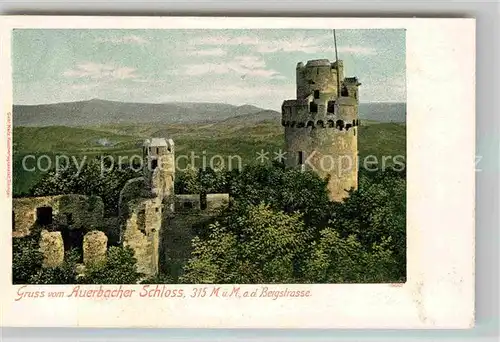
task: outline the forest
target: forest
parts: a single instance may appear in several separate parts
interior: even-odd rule
[[[208,221],[194,227],[189,256],[178,275],[163,272],[153,278],[146,278],[137,272],[133,252],[110,242],[106,264],[86,270],[85,276],[78,276],[77,267],[80,250],[68,250],[63,266],[43,269],[35,235],[13,239],[13,283],[18,284],[106,284],[173,283],[185,284],[218,283],[387,283],[404,282],[406,277],[406,172],[389,167],[384,170],[370,171],[361,167],[358,178],[359,188],[349,192],[349,196],[342,202],[329,202],[326,189],[327,180],[321,179],[314,173],[285,168],[283,164],[275,163],[265,165],[255,164],[247,165],[240,170],[193,169],[176,173],[175,193],[215,193],[228,192],[231,197],[230,205]],[[40,196],[72,193],[99,196],[104,200],[106,216],[117,216],[119,193],[126,181],[140,174],[132,168],[116,167],[102,175],[99,159],[85,165],[78,175],[71,167],[61,172],[48,172],[29,190],[28,196]]]

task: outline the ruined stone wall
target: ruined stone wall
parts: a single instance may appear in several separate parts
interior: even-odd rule
[[[13,198],[13,205],[13,238],[20,238],[31,235],[39,238],[39,245],[43,258],[43,267],[56,267],[62,265],[64,261],[65,250],[69,248],[81,249],[84,263],[87,265],[104,262],[106,258],[108,240],[107,233],[97,229],[107,230],[106,224],[112,222],[111,218],[104,219],[104,206],[100,197],[70,194],[64,195],[24,198]]]
[[[64,261],[64,245],[62,236],[60,232],[50,232],[46,230],[42,230],[41,232],[39,244],[40,246],[40,252],[43,254],[42,267],[56,267],[61,265]]]
[[[158,273],[160,246],[160,237],[163,218],[172,216],[174,209],[174,193],[175,165],[174,144],[171,139],[154,138],[145,142],[143,151],[145,164],[144,169],[144,176],[127,182],[120,195],[120,222],[122,234],[122,242],[124,247],[129,247],[134,251],[134,255],[137,260],[137,271],[151,277]]]
[[[49,231],[44,229],[40,231],[39,242],[39,249],[42,255],[42,267],[48,268],[61,266],[64,262],[65,252],[64,241],[60,231]],[[104,232],[95,230],[90,232],[89,232],[84,236],[82,249],[83,257],[83,262],[85,266],[97,265],[101,265],[106,261],[107,249],[107,243],[108,239]]]
[[[163,169],[159,168],[153,171],[152,178],[152,187],[151,189],[153,194],[160,197],[162,200],[167,197],[174,195],[174,175],[169,169],[171,168]]]
[[[150,140],[146,140],[143,152],[144,154],[144,162],[145,166],[144,171],[145,186],[147,190],[151,192],[152,196],[159,196],[163,200],[164,198],[172,195],[173,191],[175,176],[175,151],[173,139],[159,139],[162,144],[167,146],[158,146],[150,145]]]
[[[83,261],[86,266],[103,265],[106,261],[107,247],[108,238],[103,232],[99,231],[93,231],[88,233],[84,236],[83,243]]]
[[[199,211],[201,206],[200,195],[198,194],[176,194],[175,197],[175,211],[176,215],[184,212],[188,212]]]
[[[129,247],[134,251],[134,255],[137,260],[137,268],[138,272],[151,276],[157,274],[158,270],[159,254],[159,237],[162,221],[162,204],[159,198],[153,198],[149,199],[143,198],[139,198],[128,202],[128,211],[129,215],[124,225],[123,242],[123,247]]]
[[[119,203],[119,211],[118,218],[119,216],[120,233],[119,242],[121,243],[122,241],[125,224],[130,215],[128,211],[129,209],[129,202],[135,199],[144,197],[146,194],[145,185],[145,181],[144,177],[139,177],[128,180],[125,184],[123,188],[120,192]]]
[[[182,272],[182,268],[189,259],[192,248],[191,241],[196,235],[204,233],[200,229],[205,226],[210,219],[221,209],[228,206],[230,198],[228,193],[222,193],[218,194],[206,194],[206,209],[201,209],[200,194],[178,195],[175,196],[175,215],[164,218],[161,233],[160,260],[160,266],[163,272],[165,272],[176,277]],[[186,207],[184,204],[191,203]]]
[[[217,194],[207,194],[207,209],[206,207],[207,212],[213,212],[226,207],[228,206],[230,199],[230,197],[228,193],[219,193]]]
[[[199,194],[179,194],[175,195],[175,214],[177,215],[183,213],[189,214],[194,213],[198,214],[197,211],[204,211],[208,213],[219,209],[225,207],[229,204],[229,198],[230,198],[228,193],[218,193],[214,194],[206,194],[205,203],[203,206],[202,200],[202,196]]]
[[[46,225],[55,226],[63,226],[67,229],[82,229],[87,231],[95,229],[101,225],[104,212],[104,206],[100,197],[71,194],[65,195],[38,197],[13,198],[13,214],[14,218],[13,231],[13,237],[21,237],[30,235],[35,226],[40,225],[36,218],[43,212],[46,216],[51,210],[51,223],[46,222]],[[40,210],[37,208],[45,208]]]

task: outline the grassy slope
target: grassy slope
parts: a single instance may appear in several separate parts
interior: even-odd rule
[[[118,156],[140,155],[142,139],[153,137],[171,137],[176,143],[176,155],[190,155],[191,151],[201,157],[205,155],[207,159],[216,154],[224,157],[227,162],[227,156],[240,155],[244,164],[255,161],[256,153],[262,149],[269,151],[271,156],[283,146],[283,128],[275,122],[263,122],[249,126],[241,124],[230,125],[212,124],[143,124],[107,125],[96,127],[77,128],[60,126],[44,127],[15,127],[13,135],[14,141],[14,194],[25,193],[39,178],[44,173],[23,171],[21,165],[22,157],[28,154],[42,155],[46,154],[53,158],[54,154],[65,154],[80,161],[85,156],[91,157],[100,154]],[[379,158],[383,155],[405,155],[406,147],[406,128],[404,124],[363,121],[359,129],[359,146],[360,156],[374,155]],[[103,137],[113,142],[113,146],[101,146],[96,142]],[[184,167],[184,160],[181,159],[179,167]]]

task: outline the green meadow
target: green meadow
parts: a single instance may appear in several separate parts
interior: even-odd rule
[[[221,165],[221,158],[211,159],[216,155],[221,156],[225,167],[229,166],[226,161],[232,156],[240,156],[243,165],[255,162],[257,155],[261,150],[268,151],[271,158],[284,145],[284,129],[279,123],[266,121],[255,124],[231,124],[212,123],[202,124],[198,123],[178,124],[141,124],[103,125],[96,127],[75,127],[59,126],[37,127],[15,127],[13,133],[13,185],[14,195],[20,195],[27,192],[43,175],[50,166],[54,167],[56,155],[64,155],[80,163],[84,160],[98,156],[112,156],[117,164],[119,156],[123,162],[128,163],[132,156],[140,156],[142,143],[146,139],[152,137],[165,137],[172,138],[175,144],[176,156],[185,155],[189,157],[193,154],[198,158],[195,162],[200,162],[204,157],[208,164],[212,159],[215,164]],[[359,128],[358,143],[360,158],[372,155],[379,158],[386,156],[406,155],[406,125],[399,123],[383,123],[364,120]],[[177,167],[184,168],[189,158],[180,158]],[[23,159],[30,155],[36,156],[25,159],[27,168],[35,171],[24,170],[22,163]],[[237,160],[233,157],[231,162],[234,168],[237,164]],[[40,163],[41,170],[36,165],[36,160]]]

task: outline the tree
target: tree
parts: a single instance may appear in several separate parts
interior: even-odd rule
[[[208,193],[224,193],[228,192],[228,187],[231,178],[236,172],[220,169],[204,168],[196,169],[192,167],[187,167],[184,171],[177,173],[175,181],[175,191],[179,194],[198,194],[203,192]]]
[[[242,216],[240,211],[234,213],[239,216],[234,217],[229,214],[224,222],[212,224],[209,228],[210,232],[209,237],[203,241],[197,236],[193,241],[193,251],[192,256],[185,268],[185,273],[181,278],[181,282],[188,283],[280,283],[293,282],[297,256],[303,251],[309,236],[301,220],[300,214],[287,214],[271,209],[269,205],[259,204],[261,205],[250,205]]]
[[[16,238],[12,238],[13,250],[12,261],[13,283],[16,284],[29,284],[31,279],[42,266],[42,255],[39,249],[38,241],[34,238],[29,236],[28,237]]]
[[[327,228],[321,232],[322,236],[318,243],[313,243],[311,247],[311,254],[306,263],[304,269],[304,278],[305,282],[314,283],[379,283],[386,282],[394,277],[393,273],[395,261],[389,248],[390,243],[390,239],[386,239],[379,245],[375,244],[369,249],[362,245],[355,235],[351,235],[345,238],[341,238],[338,232],[331,228]]]
[[[196,194],[202,192],[210,193],[217,192],[228,192],[237,203],[242,206],[257,205],[263,200],[274,209],[290,213],[300,211],[306,224],[312,227],[325,227],[328,221],[331,204],[328,198],[326,187],[327,181],[321,179],[313,172],[303,172],[293,169],[285,169],[284,164],[275,163],[271,165],[248,165],[241,172],[235,171],[213,170],[208,168],[202,171],[188,170],[176,179],[176,193],[191,193]]]
[[[74,283],[76,274],[75,269],[75,265],[79,257],[77,250],[70,250],[66,252],[63,264],[57,267],[52,267],[42,268],[42,264],[43,256],[39,249],[39,245],[37,235],[18,238],[13,238],[13,261],[12,265],[13,275],[13,284],[70,284]]]
[[[79,259],[80,253],[76,250],[70,250],[65,253],[64,260],[63,264],[57,267],[43,268],[38,269],[36,273],[31,277],[29,283],[32,284],[74,284],[77,274],[76,269],[76,265]]]
[[[330,224],[343,238],[352,235],[356,235],[361,244],[369,248],[381,245],[390,238],[391,244],[386,246],[393,254],[394,259],[397,260],[397,272],[400,276],[400,280],[404,280],[406,269],[406,183],[403,174],[390,170],[360,173],[358,190],[351,192],[349,197],[343,203],[335,203],[330,220]]]
[[[105,214],[108,216],[116,216],[118,212],[118,205],[120,192],[127,181],[132,178],[139,176],[139,173],[129,166],[112,166],[108,160],[96,158],[91,160],[83,165],[82,169],[78,170],[76,166],[72,164],[67,168],[57,172],[53,170],[49,172],[37,183],[30,190],[31,195],[38,196],[44,196],[66,194],[81,194],[91,196],[98,196],[102,198],[105,208]]]
[[[406,214],[405,174],[391,171],[368,172],[360,174],[358,191],[350,191],[350,196],[341,202],[329,202],[326,190],[326,180],[320,180],[316,174],[275,166],[249,166],[240,173],[227,178],[233,201],[231,206],[214,219],[209,225],[204,227],[193,241],[193,251],[180,280],[189,283],[245,283],[306,282],[310,283],[339,282],[391,282],[404,281],[406,268],[405,218]]]
[[[274,164],[272,165],[255,165],[247,166],[242,172],[231,179],[230,188],[230,192],[232,196],[243,204],[251,205],[255,205],[264,200],[273,208],[288,213],[299,211],[303,213],[304,220],[312,225],[318,225],[323,221],[327,212],[325,209],[330,205],[326,189],[327,181],[321,179],[313,172],[304,172],[294,169],[286,169],[280,164]]]
[[[106,262],[101,265],[97,265],[86,268],[84,276],[79,281],[79,283],[86,284],[137,284],[143,275],[137,272],[136,263],[133,250],[127,247],[125,248],[113,246],[108,249]]]

